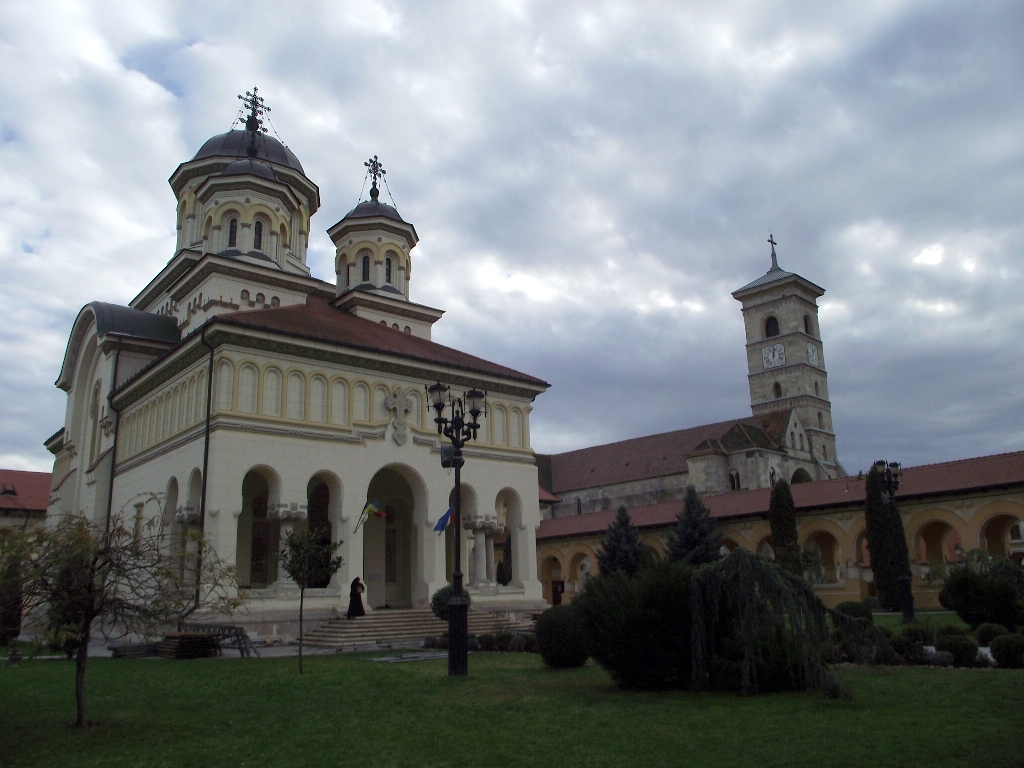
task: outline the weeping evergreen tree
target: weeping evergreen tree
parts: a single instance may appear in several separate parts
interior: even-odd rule
[[[888,610],[902,610],[906,621],[914,621],[913,598],[910,588],[911,571],[908,548],[902,522],[897,506],[885,493],[879,467],[876,463],[869,472],[865,484],[865,518],[867,543],[877,595],[882,607]]]
[[[772,548],[775,554],[775,561],[780,567],[798,577],[802,576],[803,569],[797,534],[795,506],[789,484],[785,479],[777,481],[772,490],[768,515],[772,537]]]
[[[720,538],[717,532],[717,527],[710,514],[693,485],[688,485],[685,493],[683,510],[677,515],[677,523],[669,534],[668,547],[668,557],[670,561],[684,563],[695,566],[717,561],[719,557]]]
[[[640,569],[642,560],[645,556],[645,549],[639,541],[638,530],[632,523],[627,509],[624,505],[619,508],[615,519],[607,531],[597,560],[601,574],[611,574],[620,570],[628,576],[634,576]]]

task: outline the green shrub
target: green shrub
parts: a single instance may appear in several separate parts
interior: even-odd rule
[[[895,652],[901,656],[908,663],[917,663],[923,655],[923,646],[904,635],[892,637],[890,644]]]
[[[936,638],[951,636],[967,636],[969,631],[965,628],[958,625],[947,624],[939,628],[935,633]]]
[[[653,689],[689,686],[691,681],[690,567],[680,563],[659,563],[633,578],[617,572],[589,579],[582,593],[573,602],[585,620],[589,654],[624,688]],[[538,647],[542,639],[538,630]]]
[[[528,641],[525,635],[516,634],[511,636],[508,649],[509,652],[518,653],[527,652],[528,648]]]
[[[894,636],[892,629],[887,626],[879,626],[878,628],[882,635],[887,639],[891,640]]]
[[[498,632],[494,634],[494,650],[503,652],[508,651],[512,638],[512,633],[505,631],[507,632]]]
[[[835,610],[848,616],[855,618],[861,618],[873,623],[873,615],[872,611],[868,606],[861,602],[851,601],[845,601],[836,606]]]
[[[974,633],[977,640],[980,646],[990,646],[993,639],[997,637],[1008,633],[1006,628],[1000,625],[992,623],[986,623],[979,626]]]
[[[924,626],[920,624],[910,624],[904,626],[901,631],[902,636],[920,645],[933,645],[935,638],[934,634],[929,627]]]
[[[1011,561],[1002,561],[990,567],[984,562],[976,558],[963,565],[951,568],[939,596],[942,606],[957,613],[962,620],[974,628],[984,623],[995,623],[1012,630],[1024,623],[1024,604],[1019,578],[1021,568]]]
[[[1024,668],[1024,636],[1010,633],[993,637],[990,647],[991,654],[1000,668]]]
[[[481,650],[486,651],[491,651],[495,650],[494,635],[488,633],[486,634],[482,634],[478,636],[478,640]]]
[[[570,668],[583,666],[589,657],[586,646],[584,621],[578,610],[572,606],[554,606],[543,612],[536,623],[536,644],[545,664],[553,668]]]
[[[450,584],[436,591],[431,598],[431,610],[440,620],[448,622],[448,605],[453,593],[453,589]],[[470,595],[463,590],[464,596],[468,603],[471,602]]]
[[[964,635],[946,634],[937,638],[935,645],[937,651],[950,653],[953,657],[953,664],[957,667],[971,667],[976,665],[978,654],[978,643],[972,638]]]

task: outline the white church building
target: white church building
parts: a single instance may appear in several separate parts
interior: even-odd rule
[[[538,473],[530,443],[531,402],[549,386],[537,378],[435,343],[430,334],[442,311],[409,300],[417,230],[379,197],[375,159],[370,197],[327,230],[336,247],[336,283],[313,278],[305,262],[310,220],[320,206],[319,192],[292,151],[261,129],[262,100],[253,95],[245,128],[212,137],[169,180],[177,200],[177,245],[172,259],[126,307],[95,301],[82,308],[73,326],[57,385],[68,394],[64,427],[46,442],[55,459],[48,519],[79,512],[100,523],[108,515],[159,516],[172,540],[187,527],[200,527],[223,560],[235,564],[238,583],[248,596],[249,621],[260,626],[297,610],[299,592],[277,565],[282,535],[308,526],[340,542],[344,564],[331,583],[306,592],[306,606],[325,615],[348,604],[348,583],[357,576],[365,580],[367,609],[428,606],[431,595],[449,581],[455,558],[453,528],[440,535],[432,529],[450,505],[454,478],[441,465],[441,445],[424,386],[443,381],[457,394],[475,387],[487,392],[488,411],[478,438],[464,449],[462,566],[475,609],[532,610],[544,604],[537,573]],[[495,581],[495,537],[511,536],[511,583]],[[358,524],[366,502],[377,502],[383,513]]]

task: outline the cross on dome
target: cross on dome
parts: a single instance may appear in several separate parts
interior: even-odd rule
[[[375,154],[373,157],[364,163],[372,179],[372,184],[370,192],[371,199],[376,200],[379,196],[379,190],[377,184],[378,179],[383,180],[386,172]]]
[[[245,96],[237,95],[243,102],[244,107],[249,109],[250,113],[245,121],[245,129],[250,135],[246,154],[251,158],[255,158],[258,152],[257,137],[262,133],[267,133],[267,128],[263,126],[262,116],[272,110],[265,105],[263,97],[258,96],[258,87],[254,86],[252,92],[246,91]]]

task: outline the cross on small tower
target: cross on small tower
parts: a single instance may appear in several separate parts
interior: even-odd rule
[[[777,257],[775,249],[777,243],[774,239],[771,231],[769,236],[768,241],[771,245],[771,253],[772,265],[771,269],[776,270],[780,269],[777,263]]]
[[[245,96],[238,95],[238,99],[242,100],[245,108],[251,110],[245,122],[245,130],[250,133],[249,144],[246,152],[250,158],[255,157],[257,152],[257,133],[267,133],[267,128],[263,126],[262,116],[272,110],[265,105],[263,97],[258,96],[258,87],[254,86],[252,92],[246,91]]]
[[[372,179],[372,183],[370,195],[373,200],[377,199],[379,195],[379,190],[377,184],[378,179],[382,179],[386,174],[386,172],[375,154],[372,158],[364,163]]]

